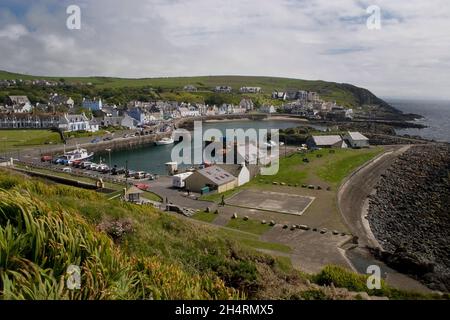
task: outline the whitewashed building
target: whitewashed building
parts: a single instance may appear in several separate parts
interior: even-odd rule
[[[348,131],[344,136],[344,138],[352,148],[360,148],[369,147],[369,139],[362,134],[358,132],[352,132]]]

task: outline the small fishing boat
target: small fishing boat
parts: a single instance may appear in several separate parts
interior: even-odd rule
[[[90,153],[85,149],[77,147],[75,150],[70,151],[66,152],[60,157],[59,158],[62,162],[70,165],[71,164],[75,162],[81,161],[89,159],[93,157],[94,153]]]
[[[154,143],[159,146],[162,145],[169,145],[174,143],[174,139],[172,138],[168,138],[166,137],[159,140]]]

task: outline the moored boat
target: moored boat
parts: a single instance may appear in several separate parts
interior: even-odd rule
[[[69,151],[64,153],[63,156],[59,157],[63,163],[69,164],[69,165],[75,162],[77,162],[87,160],[93,157],[94,153],[90,153],[85,149],[77,147],[75,150]]]
[[[156,145],[167,145],[172,144],[174,143],[174,139],[173,138],[169,138],[165,137],[166,138],[162,138],[162,139],[155,142]]]

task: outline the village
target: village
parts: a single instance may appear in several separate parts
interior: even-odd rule
[[[276,114],[288,114],[312,120],[342,121],[353,117],[353,110],[338,105],[334,102],[323,101],[317,93],[301,90],[275,91],[270,94],[272,101],[278,101],[278,105],[264,104],[257,107],[252,99],[252,95],[261,94],[263,90],[259,87],[241,87],[238,91],[242,98],[239,104],[224,103],[219,105],[210,105],[202,103],[191,103],[172,101],[143,101],[133,100],[124,105],[119,106],[106,103],[99,97],[84,97],[80,105],[76,105],[72,98],[63,94],[53,93],[49,94],[47,103],[31,103],[27,96],[7,96],[6,101],[0,105],[0,129],[43,129],[56,128],[65,131],[80,131],[97,132],[99,128],[118,127],[129,129],[141,128],[147,125],[153,125],[163,122],[169,122],[175,119],[215,116],[240,115],[260,113],[269,115]],[[22,82],[28,85],[53,87],[62,85],[61,83],[44,80],[1,80],[0,85],[12,86]],[[225,85],[211,88],[212,92],[220,94],[230,94],[234,91],[230,86]],[[181,91],[188,92],[197,92],[197,88],[192,85],[185,85]]]

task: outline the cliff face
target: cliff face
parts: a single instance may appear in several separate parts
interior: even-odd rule
[[[379,98],[367,89],[354,86],[354,85],[344,83],[340,85],[343,89],[349,91],[354,97],[359,105],[363,105],[367,104],[378,105],[380,110],[391,113],[396,114],[402,114],[401,111],[393,107],[383,100]]]
[[[412,147],[400,157],[381,179],[377,187],[377,193],[371,198],[368,219],[373,232],[386,252],[379,253],[384,260],[398,270],[412,274],[419,278],[431,288],[443,291],[450,291],[450,198],[450,145],[427,145]]]

